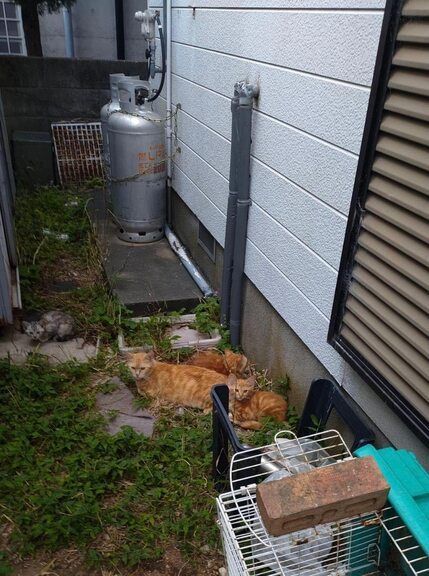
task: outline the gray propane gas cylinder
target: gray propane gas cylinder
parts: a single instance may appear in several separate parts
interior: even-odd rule
[[[122,80],[118,85],[121,111],[110,115],[108,122],[108,134],[110,151],[111,191],[112,209],[115,221],[118,226],[118,237],[124,241],[143,243],[156,241],[163,237],[166,212],[166,173],[164,120],[150,109],[150,105],[145,102],[149,94],[150,84],[142,81]]]
[[[112,112],[120,110],[118,91],[118,82],[127,78],[139,80],[139,76],[127,76],[122,73],[109,74],[110,88],[110,101],[101,108],[100,115],[101,127],[103,143],[103,159],[107,168],[109,165],[109,150],[108,131],[107,126],[109,117]]]

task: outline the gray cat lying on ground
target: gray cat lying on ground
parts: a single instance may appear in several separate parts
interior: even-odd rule
[[[22,325],[24,332],[34,340],[40,342],[46,342],[51,339],[55,341],[63,341],[71,339],[75,333],[75,326],[73,318],[69,315],[59,310],[55,310],[43,314],[39,321],[27,322],[23,320]]]

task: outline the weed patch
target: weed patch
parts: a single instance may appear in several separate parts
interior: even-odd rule
[[[49,366],[40,357],[35,357],[22,367],[13,366],[7,361],[0,361],[0,422],[0,491],[2,503],[2,522],[13,525],[8,544],[10,553],[33,554],[40,549],[55,550],[69,546],[79,547],[91,564],[137,566],[140,562],[159,559],[173,537],[183,552],[188,555],[204,544],[217,547],[218,530],[214,521],[215,510],[213,490],[209,479],[211,434],[210,418],[187,410],[180,416],[168,411],[158,420],[154,437],[148,440],[127,427],[111,438],[105,431],[105,421],[93,410],[95,389],[89,386],[93,365],[64,364],[55,367]],[[5,572],[8,558],[3,558],[0,564]],[[115,538],[108,537],[106,546],[106,534],[116,534]]]
[[[16,200],[16,216],[15,221],[20,261],[20,274],[23,305],[25,310],[45,311],[59,308],[69,313],[75,318],[79,331],[84,338],[95,340],[98,336],[107,341],[115,339],[122,321],[127,318],[127,311],[123,309],[109,291],[103,272],[98,245],[88,217],[87,206],[91,200],[87,192],[61,190],[55,187],[43,187],[29,191],[20,191]],[[64,292],[57,289],[59,284],[67,284],[72,287]]]
[[[124,332],[126,339],[127,345],[133,347],[148,346],[154,349],[157,357],[164,361],[180,362],[187,359],[196,351],[192,348],[173,348],[174,339],[178,337],[167,334],[171,319],[183,315],[184,311],[179,311],[151,316],[146,322],[137,322],[130,319],[123,321]],[[217,330],[221,335],[221,340],[217,347],[221,350],[231,347],[229,340],[229,332],[220,325],[220,307],[219,298],[211,297],[200,302],[193,311],[196,320],[190,326],[202,334],[211,334]]]

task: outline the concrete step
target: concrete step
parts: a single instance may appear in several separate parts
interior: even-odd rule
[[[98,235],[103,255],[103,262],[109,284],[121,303],[132,311],[134,315],[150,315],[160,311],[173,311],[183,309],[188,312],[192,310],[203,296],[201,292],[170,247],[168,242],[165,238],[159,241],[147,244],[126,243],[117,238],[115,225],[109,215],[107,196],[105,189],[93,190],[93,199],[89,205],[89,210]]]

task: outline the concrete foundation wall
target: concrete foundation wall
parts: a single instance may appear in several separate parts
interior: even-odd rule
[[[389,444],[414,451],[423,463],[429,468],[429,454],[427,449],[372,389],[345,362],[343,372],[340,378],[335,378],[296,333],[280,315],[253,283],[246,277],[243,290],[242,346],[251,361],[260,368],[268,369],[271,376],[275,377],[287,374],[291,382],[290,402],[300,411],[303,407],[308,390],[312,380],[318,378],[327,378],[336,380],[343,388],[347,396],[361,417],[376,433],[377,445],[382,446]],[[219,243],[216,247],[216,262],[211,261],[198,244],[198,218],[177,194],[173,193],[172,198],[173,228],[186,246],[194,259],[216,290],[220,290],[222,272],[223,250]],[[334,428],[344,429],[340,420],[334,416],[328,424]]]

